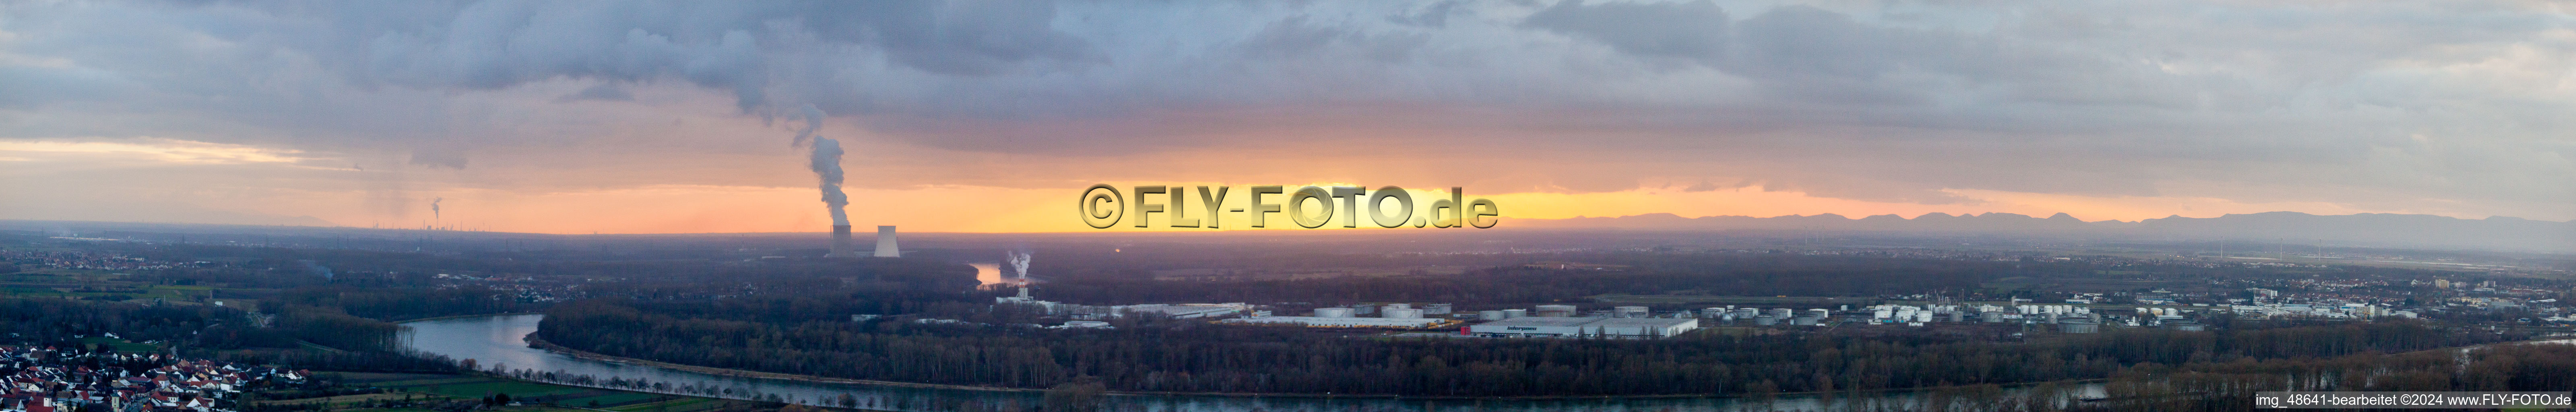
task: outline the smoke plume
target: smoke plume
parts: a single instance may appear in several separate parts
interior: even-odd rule
[[[434,220],[441,219],[441,213],[440,202],[443,201],[443,197],[437,197],[439,198],[434,198],[430,205],[430,209],[432,210]]]
[[[299,260],[299,263],[304,266],[308,273],[316,275],[328,280],[335,278],[335,273],[327,267],[319,264],[312,260]]]
[[[840,163],[844,153],[836,140],[813,135],[822,123],[822,113],[811,104],[803,108],[808,127],[799,133],[793,145],[803,145],[809,137],[812,142],[809,167],[818,176],[821,199],[826,205],[835,226],[846,226],[850,224],[846,214],[847,197],[840,187],[845,178]]]
[[[824,116],[815,106],[809,104],[802,108],[802,114],[806,122],[806,127],[791,141],[791,147],[803,147],[809,139],[814,138],[814,135],[822,124]]]
[[[1023,251],[1006,251],[1006,262],[1012,266],[1018,278],[1025,279],[1028,265],[1030,262],[1031,255]]]

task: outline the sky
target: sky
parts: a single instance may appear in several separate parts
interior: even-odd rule
[[[805,128],[839,145],[852,225],[900,225],[907,231],[1000,232],[1084,231],[1072,201],[1089,185],[1343,185],[1457,188],[1500,204],[1505,219],[1590,216],[2007,213],[2117,220],[2280,211],[2576,220],[2576,5],[2533,1],[1285,1],[562,2],[558,1],[22,1],[0,5],[0,219],[328,225],[563,233],[785,232],[827,230]]]

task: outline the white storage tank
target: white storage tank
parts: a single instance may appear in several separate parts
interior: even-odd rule
[[[1410,309],[1412,306],[1408,303],[1391,303],[1389,304],[1383,305],[1383,309]]]
[[[1574,317],[1579,309],[1573,305],[1537,305],[1535,316],[1550,317]]]
[[[1425,315],[1445,315],[1453,313],[1453,305],[1446,303],[1440,303],[1438,304],[1430,304],[1423,308]]]
[[[1314,317],[1331,318],[1346,318],[1355,317],[1353,308],[1343,307],[1327,307],[1325,308],[1318,308],[1314,310]]]
[[[1390,308],[1381,311],[1383,318],[1391,318],[1414,319],[1423,318],[1423,310],[1410,308]]]
[[[1527,311],[1523,309],[1507,309],[1503,311],[1506,319],[1524,317],[1528,316]]]
[[[1488,321],[1493,321],[1507,319],[1505,312],[1501,310],[1487,310],[1478,312],[1479,320]]]

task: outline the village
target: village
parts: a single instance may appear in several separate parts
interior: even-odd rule
[[[164,354],[121,352],[73,347],[0,346],[0,358],[6,359],[0,377],[8,382],[5,391],[0,393],[0,412],[206,412],[233,411],[244,390],[271,384],[301,384],[311,372],[176,358]]]

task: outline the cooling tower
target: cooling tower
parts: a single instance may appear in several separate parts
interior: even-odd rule
[[[900,257],[900,251],[897,243],[896,234],[896,226],[878,226],[878,233],[876,247],[873,257]]]
[[[834,225],[832,235],[833,237],[830,251],[827,257],[855,257],[852,250],[852,239],[851,226],[845,225]]]

